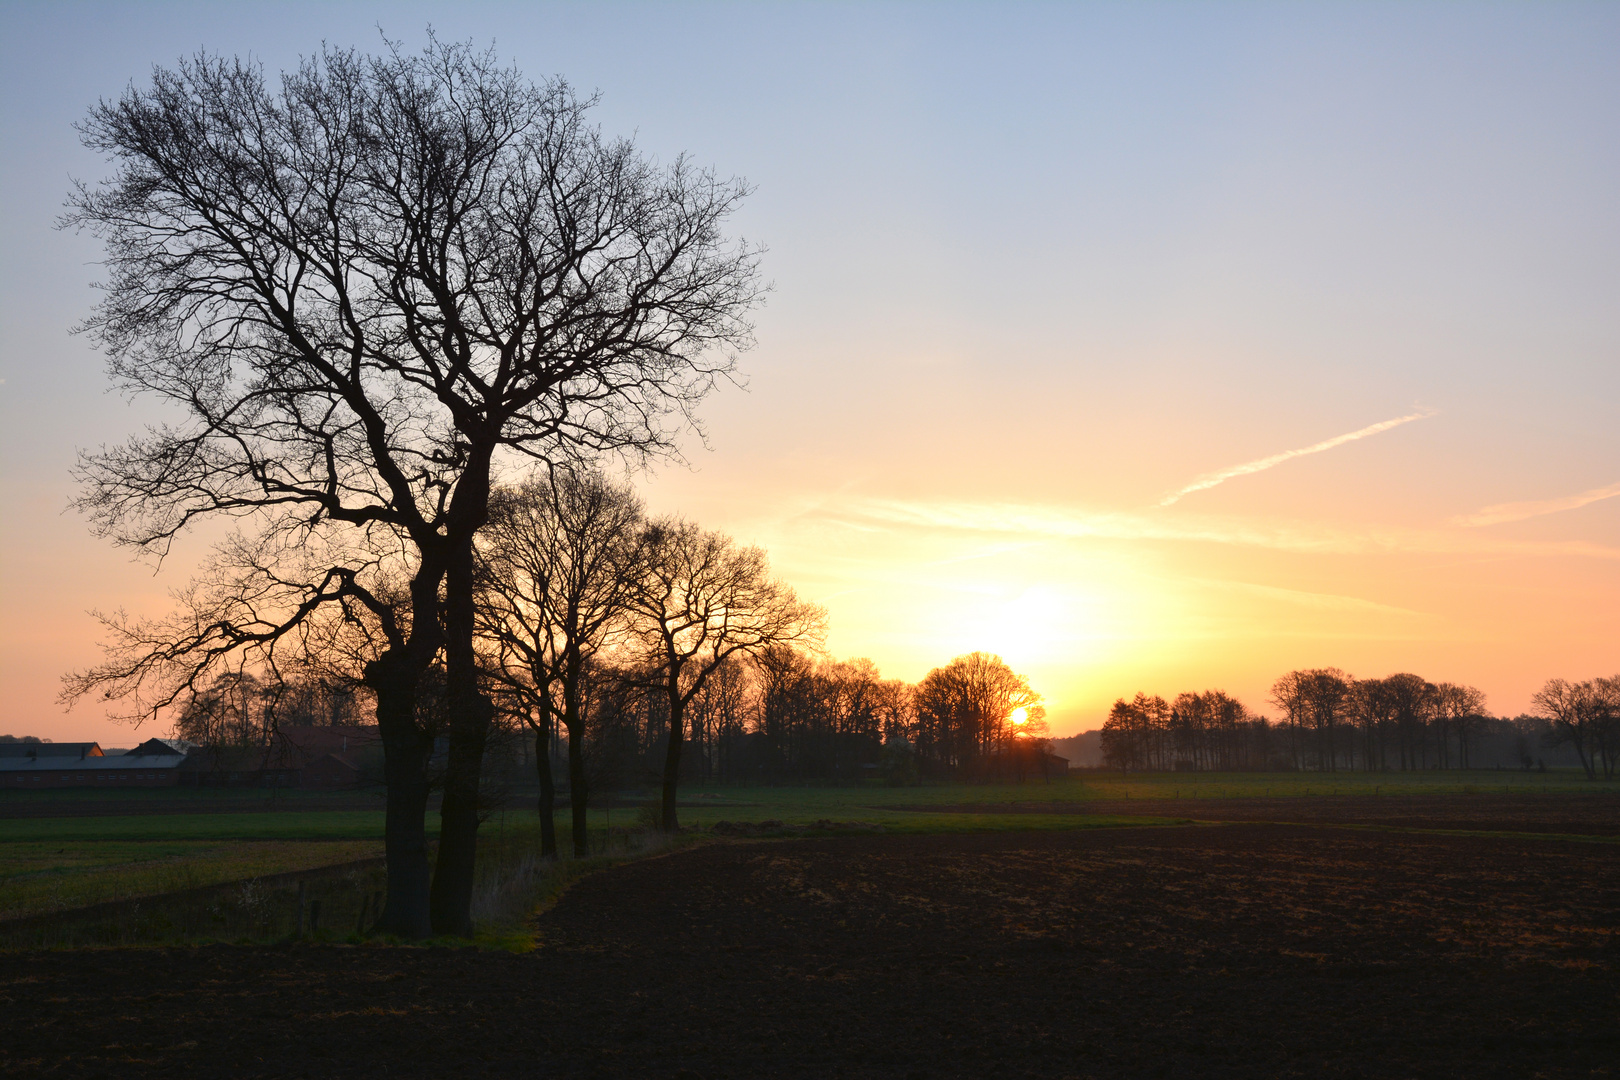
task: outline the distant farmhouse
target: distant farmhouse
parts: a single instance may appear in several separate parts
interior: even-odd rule
[[[208,747],[173,739],[150,739],[122,754],[107,754],[98,743],[57,743],[32,741],[0,741],[0,789],[77,789],[172,787],[280,787],[331,790],[359,787],[371,758],[380,754],[381,742],[375,726],[295,727],[277,733],[266,747]]]
[[[173,786],[178,782],[179,770],[193,744],[180,741],[153,738],[123,754],[106,755],[98,743],[0,742],[0,787],[9,788],[27,787],[32,789],[61,788],[155,787]]]

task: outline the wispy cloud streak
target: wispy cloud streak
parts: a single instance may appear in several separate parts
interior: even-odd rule
[[[1149,513],[1120,513],[1034,505],[858,499],[819,511],[833,520],[901,527],[1074,540],[1139,540],[1216,544],[1324,554],[1427,553],[1589,557],[1620,560],[1620,549],[1579,541],[1517,541],[1445,530],[1375,529],[1348,531],[1313,523],[1285,521],[1263,521],[1201,516],[1180,521]]]
[[[1486,507],[1473,514],[1454,519],[1456,524],[1468,527],[1477,527],[1516,521],[1577,508],[1599,501],[1620,495],[1620,482],[1592,490],[1578,494],[1555,499],[1499,504]]]
[[[1230,479],[1266,470],[1291,459],[1325,451],[1346,443],[1368,437],[1407,423],[1435,415],[1436,410],[1423,409],[1413,413],[1373,424],[1353,432],[1337,436],[1303,448],[1289,450],[1253,461],[1199,476],[1188,485],[1164,498],[1159,505],[1169,506],[1189,494],[1214,487]]]

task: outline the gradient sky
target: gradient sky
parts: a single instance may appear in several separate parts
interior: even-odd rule
[[[1589,678],[1620,666],[1620,5],[1069,5],[35,4],[5,2],[0,15],[0,732],[133,743],[92,704],[65,715],[53,701],[60,674],[97,658],[90,607],[158,614],[207,544],[199,538],[156,574],[95,539],[67,505],[75,448],[120,438],[161,414],[106,392],[101,357],[68,330],[93,304],[95,244],[51,228],[71,178],[102,174],[70,128],[90,104],[201,46],[285,68],[323,41],[374,48],[379,27],[414,45],[431,22],[441,37],[491,42],[533,76],[557,74],[602,93],[599,122],[665,160],[681,150],[758,185],[736,227],[770,248],[764,267],[775,287],[744,365],[750,386],[717,395],[705,409],[709,443],[640,483],[650,502],[768,547],[779,573],[831,611],[830,649],[910,680],[971,649],[996,650],[1048,697],[1056,734],[1097,726],[1115,696],[1223,687],[1259,708],[1274,677],[1292,667],[1334,665],[1366,677],[1407,670],[1482,687],[1494,712],[1518,713],[1546,677]]]

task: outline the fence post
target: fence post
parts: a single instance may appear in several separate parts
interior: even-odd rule
[[[304,881],[299,881],[297,889],[297,909],[296,936],[300,940],[304,937],[305,920],[305,907],[306,885]]]
[[[318,932],[319,919],[321,906],[320,900],[312,900],[310,904],[310,933],[312,937]]]

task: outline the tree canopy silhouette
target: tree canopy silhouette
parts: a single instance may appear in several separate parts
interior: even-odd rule
[[[752,341],[747,312],[759,301],[758,250],[723,231],[748,189],[680,158],[658,167],[627,140],[606,139],[588,122],[591,105],[560,78],[533,84],[486,52],[433,40],[417,55],[391,44],[375,57],[329,47],[272,83],[259,66],[202,53],[91,109],[81,136],[116,165],[104,182],[77,186],[63,222],[101,237],[107,252],[103,298],[84,327],[104,349],[120,388],[168,401],[179,417],[119,445],[83,455],[81,504],[101,534],[162,556],[179,533],[202,517],[237,517],[261,533],[306,537],[350,529],[394,543],[409,592],[408,633],[368,665],[387,753],[408,754],[421,744],[412,698],[417,678],[443,656],[449,745],[437,870],[424,905],[391,890],[383,925],[402,934],[469,932],[479,770],[493,709],[479,686],[474,644],[474,538],[486,521],[493,478],[505,459],[556,462],[608,451],[639,459],[672,453],[695,405]]]

